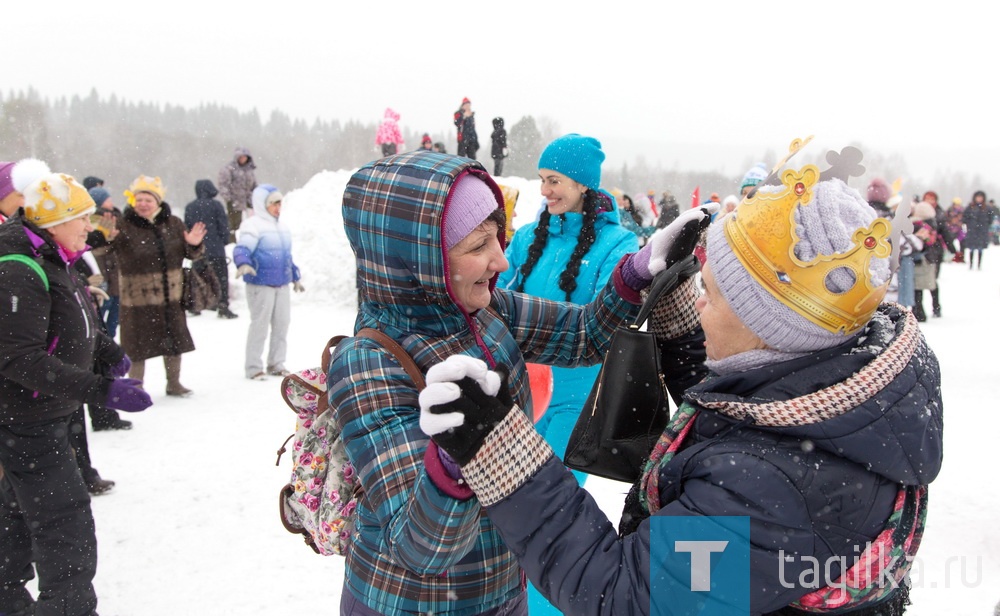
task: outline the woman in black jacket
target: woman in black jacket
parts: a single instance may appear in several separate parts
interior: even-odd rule
[[[963,218],[967,233],[964,242],[964,249],[968,251],[969,270],[973,270],[974,264],[977,269],[981,269],[983,251],[989,247],[989,229],[995,213],[987,207],[985,192],[976,190],[971,201],[964,211]]]
[[[471,110],[471,103],[468,98],[464,98],[460,107],[454,114],[454,122],[457,132],[458,156],[466,157],[472,159],[476,159],[476,154],[479,148],[478,136],[476,131],[474,111]]]
[[[95,205],[85,189],[67,174],[48,174],[21,188],[26,207],[0,227],[0,365],[0,495],[0,613],[95,615],[97,599],[92,584],[97,562],[96,537],[88,492],[69,443],[67,420],[82,403],[98,404],[126,411],[140,411],[152,404],[137,380],[116,378],[125,375],[131,361],[111,338],[102,332],[87,292],[71,265],[87,250],[86,239]],[[33,578],[32,563],[39,576],[37,605],[24,585]],[[92,370],[96,358],[111,365],[112,378],[99,376]]]
[[[199,222],[204,224],[206,231],[204,239],[205,251],[205,259],[194,262],[193,269],[210,267],[219,284],[218,311],[218,318],[232,319],[238,316],[229,307],[229,289],[228,264],[225,249],[229,236],[228,220],[225,209],[221,202],[215,198],[218,192],[211,180],[201,179],[196,181],[195,187],[196,199],[186,205],[184,212],[184,222],[189,231]],[[192,309],[192,314],[197,314],[197,310]]]
[[[494,129],[491,135],[491,156],[494,161],[494,166],[493,177],[501,177],[503,170],[503,162],[507,155],[507,132],[504,126],[504,121],[502,117],[497,117],[492,120]]]

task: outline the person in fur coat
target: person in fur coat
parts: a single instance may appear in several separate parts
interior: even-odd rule
[[[962,219],[966,229],[966,234],[964,242],[964,249],[968,251],[969,269],[981,269],[983,253],[990,245],[989,230],[995,216],[995,210],[988,207],[984,190],[975,192],[971,201],[964,209]]]
[[[169,204],[164,200],[165,189],[160,178],[140,175],[131,184],[125,195],[128,201],[116,236],[108,245],[117,258],[120,274],[120,336],[122,345],[133,361],[129,376],[141,380],[145,377],[145,360],[162,356],[167,378],[166,392],[168,396],[187,397],[194,393],[180,383],[181,355],[194,350],[195,346],[187,325],[185,310],[182,305],[184,259],[196,260],[204,254],[203,242],[206,232],[205,223],[195,223],[189,231],[183,221],[172,214]]]

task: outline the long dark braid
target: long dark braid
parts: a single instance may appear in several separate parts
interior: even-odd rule
[[[596,222],[597,216],[601,209],[600,202],[602,198],[596,190],[588,189],[584,196],[582,212],[583,216],[582,228],[575,248],[565,269],[560,275],[559,288],[565,292],[567,301],[571,301],[571,295],[578,285],[576,280],[583,257],[587,254],[596,240]],[[521,280],[517,290],[522,291],[526,280],[534,268],[541,256],[547,242],[551,215],[546,208],[541,214],[535,232],[534,239],[528,250],[528,257],[521,269]]]
[[[525,282],[540,258],[547,241],[551,216],[546,206],[541,213],[534,234],[533,243],[529,246],[527,259],[521,267],[521,278],[518,286],[517,291],[523,291]]]

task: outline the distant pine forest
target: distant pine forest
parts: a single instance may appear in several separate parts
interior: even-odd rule
[[[302,186],[319,171],[356,168],[380,156],[374,144],[377,122],[319,120],[309,123],[275,110],[264,120],[256,110],[242,111],[228,105],[204,104],[192,109],[170,104],[126,101],[114,95],[101,97],[95,89],[87,96],[49,100],[32,90],[0,93],[0,160],[12,161],[31,156],[47,161],[53,170],[70,173],[79,179],[91,175],[103,178],[110,189],[119,193],[139,174],[161,176],[167,188],[167,200],[179,208],[194,198],[194,182],[204,178],[216,181],[219,169],[231,160],[236,147],[247,147],[254,157],[258,181],[275,184],[287,191]],[[602,182],[605,188],[619,188],[636,196],[654,190],[657,202],[665,190],[673,193],[682,208],[690,204],[696,186],[703,201],[714,191],[722,197],[737,192],[738,179],[717,172],[665,169],[640,157],[615,169],[605,165]],[[503,175],[530,178],[537,176],[536,163],[543,146],[563,132],[552,118],[527,116],[507,123],[509,153]],[[956,173],[920,183],[937,191],[945,207],[955,195],[968,199],[974,190],[985,190],[991,198],[996,189],[978,178]],[[864,163],[870,175],[851,183],[863,193],[870,177],[877,174],[889,180],[906,175],[906,165],[898,156],[882,157],[867,151]],[[491,173],[489,125],[479,128],[479,159]],[[455,152],[455,134],[430,134],[433,141],[443,143],[448,151]],[[812,162],[824,168],[823,153],[801,153],[795,163]],[[406,144],[417,147],[423,134],[402,127]],[[756,160],[773,161],[785,154],[767,150]],[[747,169],[756,161],[747,160]]]

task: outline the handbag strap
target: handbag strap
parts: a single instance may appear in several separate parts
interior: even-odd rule
[[[374,340],[380,344],[394,356],[398,362],[415,384],[418,390],[422,390],[425,386],[425,380],[423,375],[409,354],[394,340],[379,330],[372,328],[363,328],[355,336]]]
[[[633,326],[636,329],[642,326],[648,318],[661,297],[675,290],[682,281],[697,273],[700,269],[700,262],[694,254],[689,256],[656,275],[650,285],[648,293],[644,300]]]

